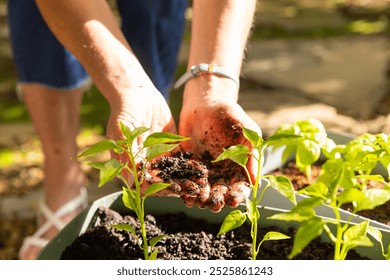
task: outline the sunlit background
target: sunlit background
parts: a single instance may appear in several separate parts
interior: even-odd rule
[[[313,117],[322,121],[329,130],[359,134],[365,132],[381,132],[390,133],[389,62],[389,34],[390,0],[261,0],[258,4],[253,30],[249,42],[241,79],[240,104],[260,126],[266,137],[282,123],[304,118]],[[6,0],[0,0],[0,259],[17,259],[17,251],[24,236],[32,233],[35,229],[32,201],[39,195],[41,181],[43,176],[40,146],[25,107],[15,92],[16,75],[8,39]],[[109,110],[106,102],[94,86],[85,96],[81,113],[82,126],[79,141],[81,148],[103,137]],[[190,7],[186,14],[188,24],[178,63],[177,76],[183,73],[186,66],[192,12]],[[180,110],[181,94],[180,90],[171,93],[170,103],[176,118]],[[86,169],[93,184],[96,177],[92,170]]]

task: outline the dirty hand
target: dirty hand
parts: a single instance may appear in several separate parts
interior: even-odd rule
[[[208,207],[213,211],[218,212],[226,205],[232,207],[236,207],[239,203],[243,202],[250,192],[250,189],[247,176],[243,168],[237,164],[229,160],[216,163],[210,162],[214,159],[226,148],[238,144],[242,144],[251,147],[249,141],[243,136],[242,129],[244,127],[261,133],[259,126],[251,119],[237,103],[235,98],[230,98],[225,94],[205,94],[200,97],[192,98],[191,101],[184,102],[180,117],[179,128],[179,134],[191,138],[191,140],[182,143],[182,149],[191,153],[194,159],[197,159],[207,164],[209,170],[208,178],[210,190],[209,192],[209,198],[205,201],[199,199],[193,202],[202,207]],[[250,156],[247,166],[252,180],[254,180],[254,175],[257,168],[257,162]]]
[[[124,95],[115,102],[110,102],[110,109],[111,109],[109,121],[107,127],[107,137],[115,140],[124,138],[120,130],[120,122],[121,122],[128,126],[131,130],[143,126],[151,129],[148,131],[140,135],[133,144],[133,152],[139,151],[145,138],[152,133],[161,131],[165,132],[176,133],[176,127],[169,106],[159,91],[152,86],[146,86],[134,89]],[[130,161],[124,153],[119,155],[114,153],[111,155],[122,163]],[[128,172],[121,173],[131,186],[134,181],[133,175]],[[145,158],[145,153],[140,153],[136,160],[137,163],[143,162]]]

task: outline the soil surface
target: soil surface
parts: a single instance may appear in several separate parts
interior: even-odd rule
[[[213,224],[189,218],[183,214],[154,216],[146,215],[146,221],[147,231],[150,238],[161,235],[167,236],[155,246],[159,250],[158,259],[173,260],[248,260],[251,256],[250,232],[249,224],[217,237],[220,224]],[[105,208],[99,208],[100,223],[95,227],[88,229],[86,233],[77,238],[63,253],[61,259],[91,259],[108,260],[123,259],[143,259],[143,253],[140,249],[134,236],[125,231],[110,228],[109,226],[118,223],[127,223],[139,230],[138,220],[133,216],[123,216],[112,210]],[[269,241],[262,244],[258,259],[271,260],[281,260],[286,259],[292,248],[292,238],[287,240]],[[313,260],[317,259],[328,260],[333,259],[333,245],[329,243],[324,243],[317,239],[309,245],[294,259],[307,260]],[[259,229],[259,237],[261,238],[269,231],[279,231],[274,228]],[[348,255],[348,259],[364,259],[352,250]],[[291,229],[283,233],[293,237],[295,231]]]
[[[310,184],[314,183],[314,182],[320,173],[320,164],[312,165],[312,178],[313,179],[309,180],[304,173],[299,170],[295,163],[290,162],[283,167],[272,172],[270,172],[274,175],[283,175],[289,178],[293,185],[296,191],[304,188]],[[390,226],[390,200],[388,202],[375,208],[376,209],[360,211],[357,214],[362,216],[385,224]],[[346,210],[351,211],[352,209],[352,205],[344,205],[342,208]],[[368,187],[381,187],[376,184],[371,183]]]

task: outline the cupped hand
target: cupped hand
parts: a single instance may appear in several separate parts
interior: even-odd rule
[[[250,186],[248,178],[243,168],[230,160],[215,163],[211,162],[222,153],[223,149],[238,144],[247,145],[251,150],[251,144],[244,136],[242,132],[243,127],[256,131],[261,135],[261,131],[259,127],[234,100],[208,97],[206,98],[200,98],[193,102],[186,102],[181,111],[179,126],[179,134],[191,138],[191,140],[182,143],[182,149],[191,153],[194,158],[206,164],[209,170],[208,179],[210,188],[209,197],[206,201],[199,200],[195,202],[201,207],[208,207],[213,211],[218,212],[226,205],[231,207],[235,207],[246,199],[250,192]],[[248,161],[247,165],[252,181],[255,179],[255,173],[257,169],[257,161],[251,156]]]

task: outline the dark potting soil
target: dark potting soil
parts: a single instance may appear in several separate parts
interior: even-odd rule
[[[193,219],[181,214],[168,214],[157,216],[147,215],[145,219],[149,239],[161,235],[167,236],[155,246],[158,250],[158,259],[173,260],[248,260],[251,256],[251,249],[249,225],[245,225],[233,231],[217,236],[221,224],[213,224],[200,220]],[[77,238],[62,254],[61,259],[68,259],[75,260],[79,259],[120,260],[143,259],[143,253],[137,244],[136,238],[128,232],[111,228],[108,226],[120,223],[129,223],[139,232],[139,221],[133,216],[123,216],[112,210],[105,208],[99,208],[99,214],[100,222],[96,227],[90,228],[82,235]],[[258,259],[271,260],[285,260],[292,249],[292,238],[287,240],[269,241],[262,244]],[[315,240],[293,259],[308,260],[329,260],[333,258],[333,244],[321,242],[319,238]],[[281,231],[274,228],[260,229],[259,234],[260,239],[269,231]],[[347,259],[364,259],[354,251],[350,251]],[[295,230],[289,229],[285,234],[292,237]]]

